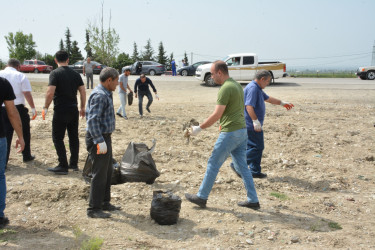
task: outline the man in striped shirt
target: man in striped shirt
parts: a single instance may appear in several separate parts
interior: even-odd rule
[[[95,218],[108,218],[112,215],[103,211],[111,211],[118,210],[121,208],[110,204],[110,198],[111,179],[113,170],[112,165],[112,151],[111,134],[115,128],[115,117],[113,103],[113,97],[112,93],[116,88],[118,84],[119,74],[115,69],[108,67],[101,71],[100,76],[100,83],[92,92],[87,103],[86,114],[87,123],[86,144],[89,155],[89,158],[92,162],[92,177],[89,201],[89,207],[87,210],[88,217]]]

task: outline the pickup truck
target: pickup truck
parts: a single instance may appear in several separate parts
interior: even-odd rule
[[[36,60],[24,60],[23,64],[20,65],[20,71],[23,72],[32,72],[37,73],[41,72],[46,73],[50,73],[53,69],[53,67],[49,65],[46,65],[44,61]]]
[[[230,77],[237,81],[252,81],[255,77],[256,72],[262,69],[268,70],[272,76],[272,80],[283,77],[286,71],[286,64],[278,61],[268,62],[258,62],[258,56],[253,53],[241,53],[237,54],[230,54],[223,60],[228,66],[229,73]],[[205,64],[198,67],[196,71],[196,78],[205,83],[209,86],[215,86],[216,84],[211,77],[210,69],[212,64]]]
[[[375,78],[375,66],[369,66],[365,67],[359,67],[356,74],[360,79],[365,80],[374,80]]]

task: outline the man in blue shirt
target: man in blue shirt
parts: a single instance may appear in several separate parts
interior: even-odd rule
[[[174,59],[172,59],[171,64],[172,72],[172,76],[176,76],[177,75],[176,68],[176,64]]]
[[[92,163],[92,177],[89,200],[89,207],[87,210],[88,217],[95,218],[108,218],[112,215],[102,211],[112,211],[121,209],[115,206],[110,203],[111,196],[110,195],[112,172],[113,172],[112,163],[112,153],[111,134],[115,128],[115,118],[112,93],[116,88],[118,84],[119,74],[115,69],[108,67],[101,71],[100,76],[100,83],[93,91],[90,96],[87,104],[86,115],[87,123],[86,144],[89,155],[89,159]]]
[[[262,153],[264,149],[264,137],[262,128],[265,116],[265,102],[267,102],[276,105],[282,105],[288,110],[294,107],[292,103],[285,102],[267,95],[263,90],[269,84],[272,79],[272,76],[270,72],[266,70],[261,70],[257,72],[255,79],[246,86],[244,90],[245,108],[245,115],[248,138],[246,156],[247,154],[247,163],[251,170],[253,178],[266,178],[268,174],[261,173],[261,163]],[[233,163],[231,165],[232,169],[234,169]]]
[[[146,74],[142,74],[139,76],[141,77],[136,80],[134,87],[135,98],[139,97],[139,104],[138,102],[140,118],[144,117],[143,116],[143,97],[147,95],[148,101],[148,102],[146,106],[146,110],[150,113],[150,107],[153,101],[153,98],[149,88],[149,84],[153,90],[154,93],[156,98],[159,99],[158,94],[157,96],[157,91],[151,80],[144,75]]]

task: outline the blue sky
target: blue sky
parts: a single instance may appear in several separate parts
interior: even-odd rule
[[[280,60],[286,62],[289,69],[313,69],[336,68],[356,69],[357,67],[371,64],[372,52],[375,40],[375,0],[318,0],[312,1],[280,0],[199,0],[180,1],[162,0],[145,0],[129,1],[104,0],[104,22],[107,27],[111,12],[111,25],[120,36],[119,50],[132,55],[134,41],[141,50],[149,38],[156,52],[161,40],[168,54],[173,52],[177,60],[181,60],[185,51],[190,57],[193,52],[193,61],[221,59],[229,53],[250,52],[257,53],[261,61],[270,60]],[[3,24],[0,29],[0,57],[3,61],[8,59],[8,51],[4,36],[11,32],[21,31],[27,34],[32,33],[38,52],[53,54],[59,49],[59,42],[68,26],[71,31],[73,40],[77,40],[84,56],[85,30],[90,22],[99,22],[102,0],[71,0],[59,1],[36,0],[32,1],[18,0],[2,3],[2,16]]]

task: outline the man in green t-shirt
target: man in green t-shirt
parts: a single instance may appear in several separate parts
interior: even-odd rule
[[[209,127],[220,119],[221,132],[216,142],[212,153],[208,161],[207,168],[203,181],[197,194],[185,194],[187,200],[205,209],[207,200],[214,183],[219,170],[222,165],[229,156],[231,156],[236,167],[239,170],[247,192],[247,200],[238,203],[239,206],[255,209],[259,209],[260,207],[252,176],[250,171],[247,166],[246,159],[247,135],[246,125],[244,115],[244,93],[241,85],[229,77],[228,68],[224,61],[215,61],[211,67],[211,76],[215,83],[223,86],[219,90],[217,102],[214,112],[199,126],[193,126],[190,135],[195,136],[202,130]]]

